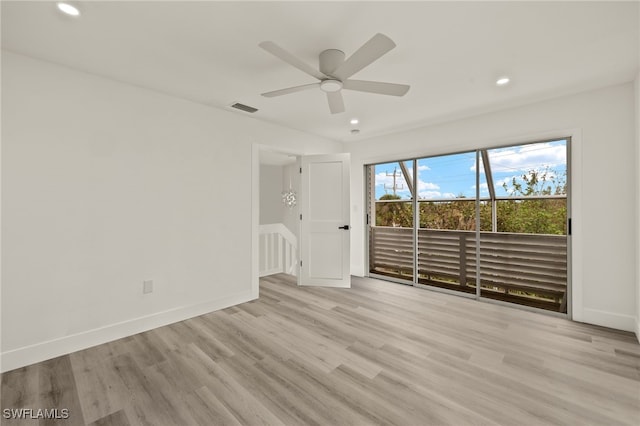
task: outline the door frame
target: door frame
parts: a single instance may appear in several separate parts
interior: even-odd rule
[[[257,143],[253,143],[251,147],[251,230],[251,252],[250,256],[251,274],[250,290],[252,299],[257,299],[259,296],[259,242],[260,202],[260,151],[270,151],[286,155],[292,155],[300,157],[304,155],[303,151],[276,147],[269,145]]]

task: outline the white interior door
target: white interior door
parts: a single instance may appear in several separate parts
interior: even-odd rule
[[[350,275],[350,182],[349,178],[350,164],[349,154],[331,154],[333,155],[302,156],[302,169],[300,199],[301,203],[300,254],[301,264],[298,285],[340,287],[348,288],[351,284]]]

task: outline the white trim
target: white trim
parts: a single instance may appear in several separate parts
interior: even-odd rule
[[[142,317],[75,334],[8,351],[1,354],[2,366],[1,372],[4,372],[57,357],[115,340],[188,319],[232,306],[254,300],[252,291],[246,291],[238,294],[189,306],[176,308]]]
[[[282,268],[274,268],[270,269],[266,269],[262,271],[260,271],[259,276],[259,278],[276,274],[283,273],[283,272]]]
[[[251,257],[250,261],[251,267],[251,290],[253,298],[259,298],[259,213],[260,203],[260,145],[252,144],[251,173]]]
[[[571,303],[569,313],[569,318],[576,321],[585,322],[584,318],[583,293],[583,233],[582,229],[583,205],[582,201],[583,187],[583,178],[582,129],[575,129],[568,135],[571,137],[570,148],[570,189],[570,195],[571,235],[568,239],[568,246],[570,253],[570,266],[568,272],[568,277],[570,280]]]
[[[305,155],[302,151],[297,151],[286,149],[282,149],[268,145],[257,143],[252,143],[251,198],[252,213],[251,218],[251,290],[254,298],[259,298],[259,261],[259,226],[260,190],[260,150],[271,151],[284,154],[299,156]]]
[[[635,96],[635,124],[636,138],[635,142],[636,152],[635,164],[636,170],[636,221],[636,249],[635,258],[636,264],[635,279],[636,301],[636,327],[635,331],[637,339],[640,343],[640,68],[634,80]],[[640,20],[640,8],[638,15]]]
[[[634,332],[639,325],[637,322],[635,317],[631,315],[624,315],[616,313],[594,309],[587,308],[583,308],[583,318],[582,322],[607,327],[620,330]]]

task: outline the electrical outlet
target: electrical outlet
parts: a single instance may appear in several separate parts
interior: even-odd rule
[[[143,281],[143,294],[153,293],[153,281],[151,280],[145,280],[147,281]]]

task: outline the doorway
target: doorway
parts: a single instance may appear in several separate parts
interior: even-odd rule
[[[299,171],[300,157],[296,155],[277,151],[262,149],[259,154],[259,245],[259,277],[282,273],[294,276],[298,275],[298,262],[299,214],[298,195],[300,191],[300,176]]]
[[[349,154],[306,155],[282,151],[269,146],[254,144],[252,148],[251,197],[252,201],[251,222],[252,247],[251,254],[251,291],[254,298],[259,297],[259,278],[265,274],[283,272],[298,276],[298,285],[345,287],[350,287],[350,240],[349,209],[350,205],[349,182],[350,159]],[[273,229],[265,230],[261,220],[261,211],[266,208],[261,202],[261,195],[271,198],[265,201],[273,212],[282,207],[287,213],[283,216],[292,226],[280,226],[288,229],[283,232],[277,231],[275,237],[262,238],[261,230],[271,233]],[[261,185],[261,161],[264,167],[271,166],[286,167],[281,173],[276,170],[272,185]],[[282,253],[284,267],[272,257],[263,256],[269,250],[276,250],[278,256]],[[339,268],[334,267],[337,262],[327,263],[327,253],[338,254]],[[282,175],[282,192],[277,194],[278,172]],[[340,190],[326,182],[336,182],[339,173]],[[285,162],[287,164],[274,164],[274,159]],[[292,234],[296,237],[287,239],[285,234]],[[267,214],[262,214],[262,221],[266,220]],[[295,156],[295,163],[290,162]],[[295,239],[297,244],[290,244]],[[262,194],[261,187],[266,191]]]

